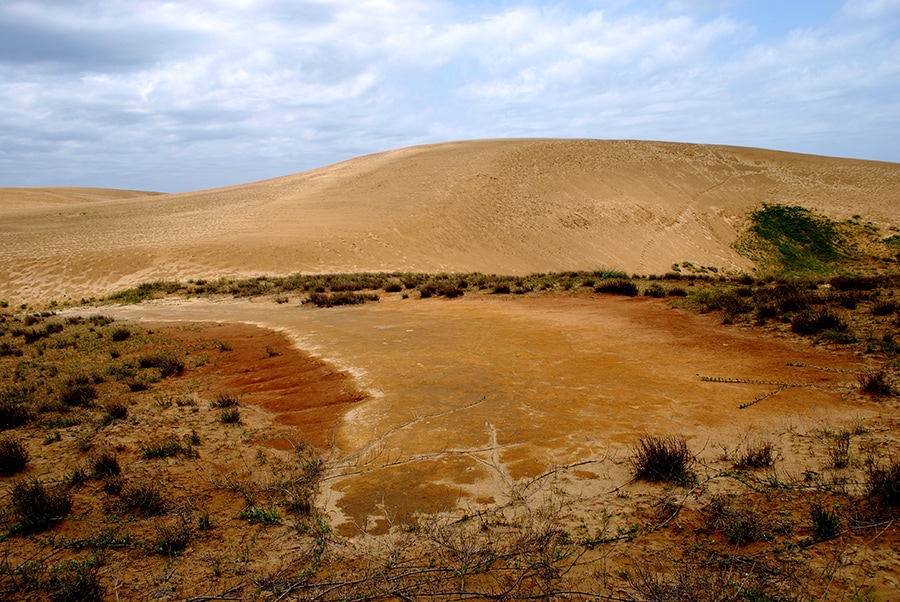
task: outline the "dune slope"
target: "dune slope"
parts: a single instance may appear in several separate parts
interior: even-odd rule
[[[731,248],[748,212],[765,202],[800,204],[840,220],[858,214],[882,228],[900,225],[896,202],[900,196],[900,165],[732,147],[651,142],[529,139],[458,142],[409,148],[362,157],[304,173],[234,187],[170,195],[78,189],[0,189],[0,298],[12,302],[75,298],[102,294],[151,279],[373,270],[478,271],[517,274],[555,270],[614,268],[637,273],[661,273],[680,261],[729,269],[749,269],[750,263]]]

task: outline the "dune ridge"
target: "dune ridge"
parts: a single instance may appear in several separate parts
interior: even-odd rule
[[[520,274],[545,271],[608,268],[646,274],[666,272],[674,262],[684,261],[731,270],[749,270],[753,265],[732,248],[748,213],[763,203],[799,204],[841,221],[857,214],[883,229],[900,226],[895,203],[900,199],[900,164],[814,156],[748,148],[656,142],[536,139],[447,142],[384,152],[293,175],[225,188],[173,194],[54,188],[0,189],[0,300],[31,302],[101,295],[147,280],[374,270],[475,271]]]

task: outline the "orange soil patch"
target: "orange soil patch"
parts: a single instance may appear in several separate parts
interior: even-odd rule
[[[272,413],[275,423],[293,428],[302,434],[304,441],[320,449],[328,446],[336,423],[347,409],[365,397],[354,389],[346,375],[301,352],[281,333],[267,329],[243,324],[204,324],[197,329],[166,327],[165,333],[172,338],[186,341],[211,339],[224,342],[230,350],[214,364],[200,367],[197,373],[216,375],[216,387],[240,393],[242,403],[252,404]],[[291,449],[291,443],[284,439],[276,438],[259,441],[264,445],[278,449]],[[148,325],[157,329],[163,325]]]

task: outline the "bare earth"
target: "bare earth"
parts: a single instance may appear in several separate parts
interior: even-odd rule
[[[98,296],[148,280],[376,270],[465,271],[512,274],[607,267],[634,273],[664,273],[676,261],[729,269],[749,269],[750,263],[730,248],[748,212],[765,202],[799,204],[841,221],[857,213],[883,229],[900,225],[896,207],[900,185],[900,165],[718,146],[619,141],[561,140],[498,140],[438,144],[371,155],[300,174],[235,187],[171,195],[144,195],[76,189],[0,189],[0,298],[13,303]]]

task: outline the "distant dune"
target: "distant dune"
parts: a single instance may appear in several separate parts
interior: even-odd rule
[[[884,229],[900,225],[900,164],[821,157],[746,148],[650,142],[524,139],[446,143],[385,152],[294,175],[227,188],[169,195],[96,189],[0,189],[0,299],[19,302],[102,295],[146,280],[370,270],[475,271],[520,274],[544,271],[615,268],[634,273],[663,273],[679,261],[728,269],[748,269],[753,266],[731,248],[749,212],[765,202],[799,204],[840,220],[858,214]]]

